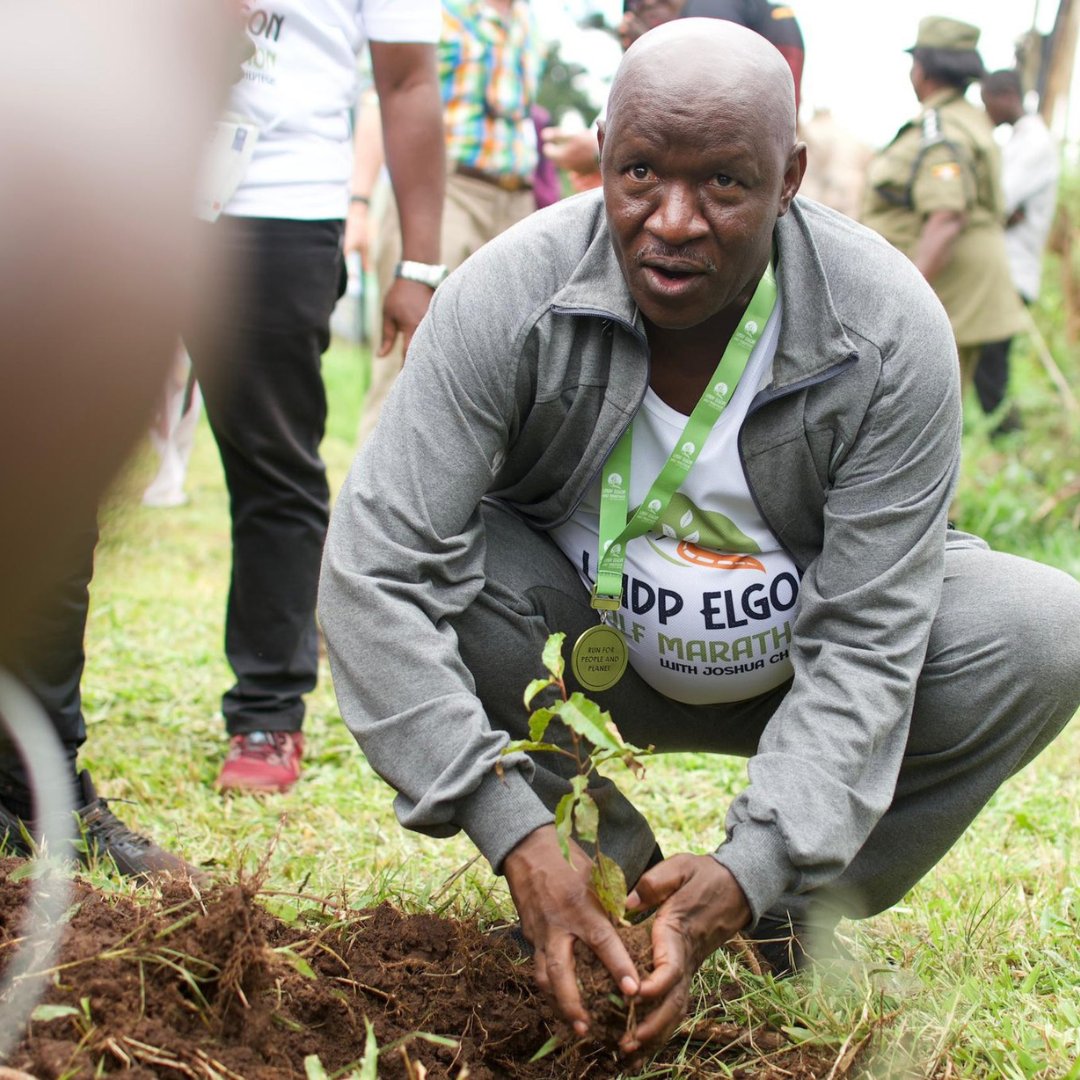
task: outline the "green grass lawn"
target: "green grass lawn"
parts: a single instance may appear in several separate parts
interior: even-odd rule
[[[93,588],[84,694],[90,736],[83,755],[100,788],[127,820],[193,860],[232,872],[267,861],[267,888],[315,895],[346,894],[356,906],[381,898],[492,918],[512,911],[504,884],[479,860],[447,890],[442,884],[475,853],[465,838],[435,842],[401,830],[392,814],[390,789],[372,772],[339,717],[327,671],[309,702],[305,773],[293,792],[273,799],[220,798],[211,787],[226,748],[218,699],[231,680],[222,650],[224,602],[230,554],[227,503],[213,439],[202,424],[189,474],[190,504],[174,510],[142,509],[137,498],[153,467],[149,451],[140,452],[108,501]],[[774,1023],[794,1035],[836,1047],[838,1077],[847,1051],[878,1031],[875,1076],[1080,1077],[1080,798],[1080,724],[1074,723],[1048,754],[1004,787],[949,856],[895,910],[842,930],[860,964],[853,980],[813,975],[782,985],[750,978],[743,998],[725,1005],[731,1020]],[[1032,352],[1022,348],[1015,379],[1026,431],[994,444],[982,419],[970,412],[957,524],[979,531],[997,547],[1042,559],[1080,576],[1080,497],[1067,495],[1078,474],[1076,421],[1069,421]],[[720,836],[727,802],[744,781],[744,762],[680,754],[655,760],[633,795],[653,823],[664,851],[709,850]],[[336,343],[325,360],[332,407],[324,453],[336,488],[350,461],[365,367],[358,347]],[[722,956],[702,975],[702,1007],[719,1016],[707,989],[729,961]],[[1039,313],[1040,323],[1054,322],[1053,295]],[[1059,364],[1069,350],[1051,334]]]

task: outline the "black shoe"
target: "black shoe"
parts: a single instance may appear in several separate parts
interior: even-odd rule
[[[167,876],[205,879],[205,875],[179,857],[165,850],[148,838],[130,829],[109,808],[106,800],[98,796],[88,772],[84,769],[78,776],[78,792],[83,804],[76,812],[85,849],[79,852],[79,859],[85,863],[101,857],[110,859],[122,876],[145,878]]]
[[[533,958],[535,950],[524,934],[520,922],[497,926],[487,930],[487,936],[493,941],[504,947],[507,952],[515,959],[527,960]]]
[[[30,854],[30,848],[27,842],[26,830],[22,819],[8,809],[0,802],[0,847],[5,848],[8,852],[23,856]]]
[[[749,934],[744,935],[764,962],[770,974],[777,979],[788,978],[811,967],[814,963],[832,960],[850,960],[851,956],[837,940],[833,931],[805,925],[786,919],[764,916]]]

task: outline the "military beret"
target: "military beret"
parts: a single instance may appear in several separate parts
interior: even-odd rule
[[[963,21],[941,16],[927,16],[920,21],[915,45],[905,51],[911,52],[915,49],[943,49],[955,51],[976,51],[980,34],[979,28]]]

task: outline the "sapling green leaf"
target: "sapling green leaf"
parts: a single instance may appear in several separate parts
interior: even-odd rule
[[[594,858],[591,873],[591,886],[601,904],[615,922],[623,922],[626,909],[627,887],[624,873],[618,863],[598,850]]]
[[[598,836],[599,818],[599,810],[594,800],[588,794],[583,792],[579,797],[574,809],[574,821],[575,831],[579,839],[587,843],[596,844]]]
[[[549,752],[566,753],[563,748],[555,744],[543,742],[535,742],[528,740],[518,740],[508,744],[501,751],[502,756],[518,752]]]
[[[572,862],[569,844],[573,829],[573,812],[576,799],[572,792],[563,796],[556,805],[555,814],[555,824],[557,836],[563,856],[568,862]]]
[[[534,711],[530,716],[529,723],[530,738],[535,742],[543,739],[550,721],[557,713],[548,708],[542,708]]]
[[[531,708],[534,698],[540,693],[549,687],[557,684],[556,680],[552,678],[538,678],[532,680],[527,687],[523,699],[526,708]]]
[[[542,661],[546,670],[550,672],[554,679],[561,682],[563,678],[565,667],[562,650],[565,639],[565,633],[559,632],[549,636],[545,644],[542,655]]]
[[[621,755],[628,749],[627,744],[623,741],[608,712],[601,710],[599,706],[579,692],[575,692],[566,700],[555,704],[552,709],[566,726],[589,742],[595,750],[605,751],[610,755]]]

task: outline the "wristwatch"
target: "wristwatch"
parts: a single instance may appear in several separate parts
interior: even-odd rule
[[[394,277],[421,283],[435,289],[444,281],[448,274],[448,268],[441,264],[429,264],[406,260],[398,263],[395,268]]]

